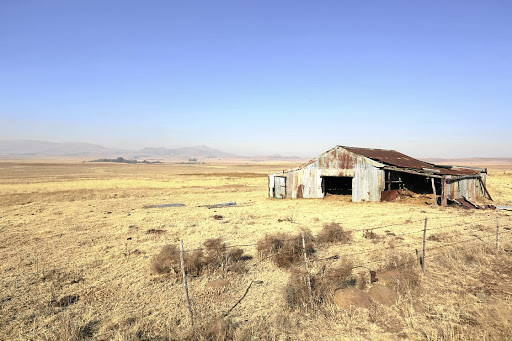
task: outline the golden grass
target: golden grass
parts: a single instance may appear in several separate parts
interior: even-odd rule
[[[267,173],[293,166],[289,164],[262,163],[185,165],[141,165],[2,162],[0,166],[0,270],[0,339],[94,339],[98,340],[207,339],[223,334],[241,341],[257,334],[262,339],[351,339],[486,340],[507,339],[512,332],[510,296],[512,285],[510,230],[503,230],[502,245],[507,251],[494,251],[495,212],[432,207],[429,196],[391,203],[351,203],[346,198],[333,196],[323,200],[280,200],[267,197]],[[437,235],[428,241],[427,274],[420,276],[418,286],[399,286],[399,303],[393,307],[351,308],[343,311],[326,301],[319,314],[289,310],[284,293],[291,273],[258,256],[255,243],[267,235],[278,233],[297,235],[304,229],[317,236],[327,224],[339,224],[351,237],[351,242],[318,244],[310,265],[313,277],[351,262],[378,271],[390,270],[387,254],[413,253],[421,248],[423,220],[429,217],[429,234]],[[208,271],[196,277],[189,276],[190,294],[200,333],[191,332],[180,276],[151,275],[151,260],[166,245],[176,245],[182,238],[186,249],[204,248],[205,240],[220,238],[228,245],[243,244],[244,253],[254,258],[244,262],[247,271]],[[496,201],[503,205],[512,205],[512,171],[500,169],[490,171],[487,187]],[[481,238],[485,243],[469,250],[433,249],[439,245],[473,237],[468,247]],[[252,280],[264,282],[252,285],[246,296],[227,318],[221,318],[243,295]],[[222,288],[206,288],[205,283],[221,277],[230,283]],[[394,225],[374,231],[379,238],[364,238],[363,229],[384,225]],[[197,206],[236,201],[238,206],[214,209]],[[148,208],[144,205],[184,202],[185,207]],[[54,303],[73,294],[79,298],[65,307]],[[502,212],[501,227],[511,227],[512,218]],[[368,272],[366,268],[354,268],[353,276]],[[161,230],[161,233],[146,233],[150,230]],[[442,250],[447,254],[433,256]]]

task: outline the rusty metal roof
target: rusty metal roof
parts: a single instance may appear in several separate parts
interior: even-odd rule
[[[411,157],[394,150],[375,149],[341,146],[339,146],[353,153],[358,154],[379,162],[396,167],[414,169],[441,175],[454,175],[458,176],[467,175],[474,175],[480,173],[480,170],[463,168],[454,168],[453,166],[443,167],[436,166],[435,164],[425,162]]]

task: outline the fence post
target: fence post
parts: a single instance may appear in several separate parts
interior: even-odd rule
[[[496,208],[496,248],[498,252],[499,250],[499,216],[498,212],[499,212],[498,208]]]
[[[301,231],[302,240],[304,259],[305,263],[305,267],[307,275],[308,287],[309,292],[310,300],[311,307],[313,307],[313,301],[311,284],[311,280],[309,270],[308,262],[306,252],[306,246],[305,242],[304,231]]]
[[[188,288],[185,269],[184,264],[184,251],[183,240],[181,240],[180,243],[180,261],[183,277],[183,283],[185,292],[185,296],[188,310],[189,312],[191,324],[191,327],[193,330],[194,326],[194,321],[188,292]]]
[[[422,263],[422,271],[425,272],[425,267],[426,249],[426,239],[427,223],[428,219],[426,216],[424,224],[423,239],[423,246]]]

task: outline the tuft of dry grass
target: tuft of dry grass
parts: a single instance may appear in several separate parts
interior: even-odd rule
[[[335,290],[353,285],[355,284],[355,279],[352,278],[352,263],[345,261],[342,265],[328,269],[324,269],[319,273],[314,275],[310,275],[311,287],[311,298],[310,296],[309,285],[307,279],[307,274],[304,269],[297,267],[292,267],[288,282],[284,290],[284,294],[287,305],[291,310],[298,310],[313,311],[324,308],[323,306],[332,302],[332,298]]]
[[[396,274],[389,284],[400,294],[406,294],[419,287],[421,283],[420,271],[419,268],[418,263],[414,255],[407,253],[392,252],[387,254],[387,261],[382,269],[389,271],[392,270]]]
[[[79,323],[71,318],[69,315],[65,315],[59,322],[56,336],[58,340],[75,341],[82,341],[87,340],[92,338],[96,332],[98,323],[98,321],[90,321],[86,323]]]
[[[342,226],[338,223],[333,222],[331,223],[323,225],[323,229],[320,231],[317,237],[317,241],[322,244],[339,243],[345,244],[351,242],[352,239],[350,231],[345,231]]]
[[[274,264],[280,268],[289,268],[293,265],[301,261],[304,249],[303,247],[301,234],[295,235],[280,233],[273,234],[266,234],[265,237],[259,240],[256,247],[259,254],[262,259],[271,258]],[[304,230],[305,242],[305,246],[306,254],[309,255],[313,254],[314,250],[313,236],[309,230]]]
[[[178,247],[174,245],[165,245],[161,250],[159,254],[155,255],[152,259],[150,265],[151,273],[156,274],[177,273],[180,265],[180,259]]]
[[[199,276],[205,272],[212,273],[221,269],[224,272],[231,271],[237,273],[243,273],[247,270],[242,262],[251,258],[244,255],[243,249],[237,248],[232,248],[228,249],[222,238],[207,239],[203,244],[205,250],[195,250],[184,254],[184,262],[185,272],[192,276]],[[162,249],[160,253],[154,256],[151,261],[150,267],[153,274],[162,274],[169,273],[178,274],[180,270],[180,252],[175,245],[165,245]]]

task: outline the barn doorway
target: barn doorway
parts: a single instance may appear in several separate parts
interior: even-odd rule
[[[330,194],[333,195],[352,195],[352,177],[328,176],[322,176],[322,187],[324,195]]]

